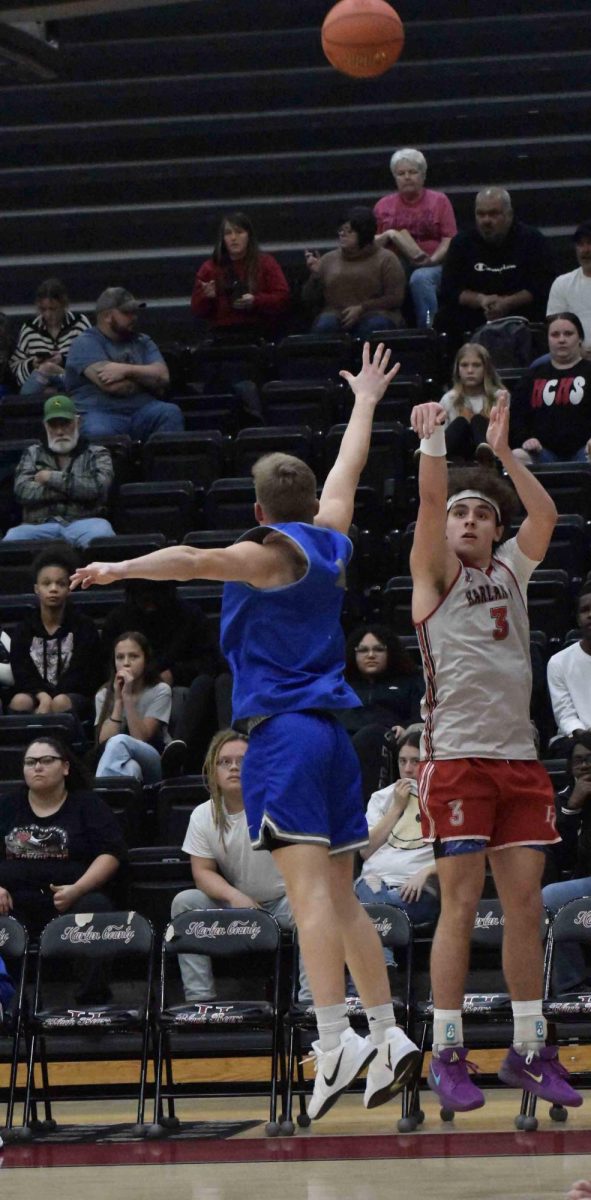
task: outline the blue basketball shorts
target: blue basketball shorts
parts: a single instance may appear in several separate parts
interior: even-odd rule
[[[251,842],[255,849],[271,849],[291,842],[326,845],[331,853],[339,853],[364,847],[369,839],[363,804],[359,761],[347,733],[333,717],[316,712],[304,711],[274,715],[257,725],[251,734],[242,770],[242,789]]]

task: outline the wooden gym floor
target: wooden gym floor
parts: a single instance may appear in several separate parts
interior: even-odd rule
[[[518,1133],[512,1124],[520,1099],[511,1089],[489,1089],[485,1109],[458,1116],[452,1126],[441,1123],[437,1102],[427,1090],[420,1093],[426,1119],[420,1132],[400,1136],[395,1129],[401,1106],[395,1101],[369,1113],[363,1109],[361,1095],[345,1095],[323,1120],[290,1138],[268,1139],[264,1133],[267,1105],[265,1098],[214,1098],[183,1101],[179,1107],[180,1119],[216,1122],[257,1120],[257,1125],[228,1138],[74,1144],[63,1142],[9,1145],[0,1154],[0,1200],[134,1200],[213,1200],[376,1200],[556,1200],[565,1196],[574,1178],[591,1178],[591,1094],[586,1093],[582,1109],[572,1110],[565,1126],[550,1121],[547,1103],[538,1106],[539,1128],[535,1133]],[[133,1105],[125,1101],[59,1103],[54,1114],[60,1124],[101,1124],[134,1120]],[[587,1054],[575,1047],[563,1053],[563,1062],[571,1068],[587,1066]],[[489,1070],[494,1068],[497,1052],[475,1052],[475,1059]]]

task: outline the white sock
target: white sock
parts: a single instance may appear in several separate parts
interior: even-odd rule
[[[547,1033],[547,1024],[542,1012],[542,999],[529,1001],[512,1001],[512,1008],[514,1027],[513,1045],[518,1053],[525,1054],[538,1051],[545,1045]]]
[[[442,1050],[450,1047],[463,1045],[463,1027],[461,1010],[443,1010],[435,1008],[433,1026],[433,1053],[437,1055]]]
[[[318,1030],[320,1049],[325,1052],[335,1049],[340,1043],[341,1034],[350,1026],[345,1003],[335,1005],[315,1008],[315,1012]]]
[[[386,1040],[387,1031],[397,1024],[392,1003],[388,1003],[383,1005],[369,1008],[366,1011],[371,1042],[375,1045],[382,1045]]]

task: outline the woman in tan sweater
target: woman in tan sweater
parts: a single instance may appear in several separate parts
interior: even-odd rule
[[[322,299],[323,309],[312,325],[312,332],[326,333],[347,332],[354,336],[364,339],[377,332],[394,329],[403,324],[401,309],[405,288],[405,272],[396,256],[375,244],[377,226],[375,217],[370,207],[356,206],[349,211],[338,230],[339,247],[321,256],[317,252],[306,251],[306,263],[311,275],[304,286],[304,299],[311,301]]]

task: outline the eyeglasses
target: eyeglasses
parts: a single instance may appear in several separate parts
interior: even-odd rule
[[[218,759],[218,766],[225,770],[229,770],[234,764],[241,770],[245,755],[240,756],[228,757],[222,757]]]
[[[37,757],[28,756],[24,758],[24,767],[34,767],[38,764],[44,766],[48,766],[55,761],[64,761],[61,756],[53,755],[46,755]]]
[[[387,647],[381,644],[377,644],[373,646],[361,645],[355,648],[355,653],[366,655],[373,653],[387,653]]]
[[[571,761],[573,766],[580,766],[582,767],[591,765],[591,754],[580,756],[574,756]]]

